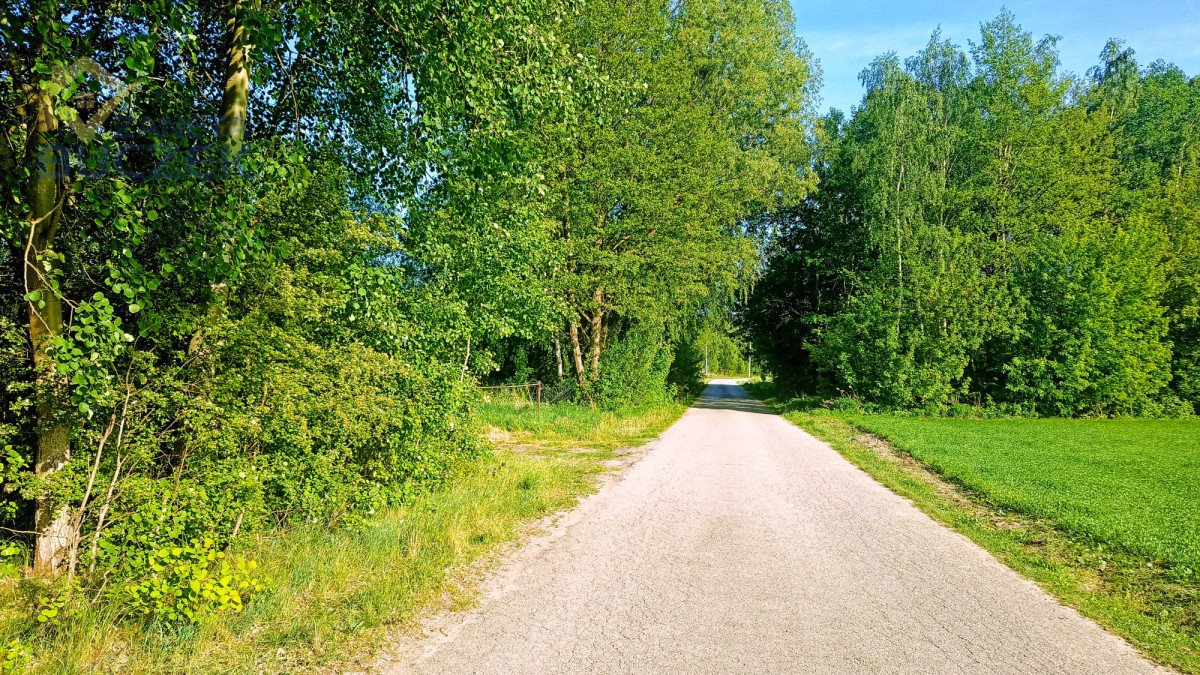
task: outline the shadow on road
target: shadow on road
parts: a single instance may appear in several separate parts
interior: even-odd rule
[[[774,414],[769,408],[759,401],[750,397],[741,386],[730,384],[719,384],[715,383],[709,385],[700,396],[692,405],[693,408],[736,411],[770,415]]]

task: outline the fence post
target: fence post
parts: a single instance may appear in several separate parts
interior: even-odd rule
[[[536,382],[537,386],[537,409],[540,411],[542,399],[542,383],[540,380]]]

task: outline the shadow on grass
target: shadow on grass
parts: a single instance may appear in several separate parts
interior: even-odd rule
[[[789,389],[774,382],[757,382],[743,385],[746,392],[751,396],[766,402],[779,413],[796,412],[809,412],[826,408],[827,400],[816,394]]]

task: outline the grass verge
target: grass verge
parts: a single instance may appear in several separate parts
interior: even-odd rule
[[[489,404],[480,409],[480,421],[497,448],[490,456],[462,467],[458,476],[446,486],[381,515],[369,525],[351,530],[299,528],[264,536],[241,546],[271,579],[270,590],[255,597],[242,614],[194,627],[171,629],[134,623],[101,605],[63,623],[62,628],[29,627],[30,604],[36,591],[31,582],[12,583],[0,591],[0,630],[0,643],[17,637],[34,652],[32,664],[39,672],[298,672],[338,663],[351,671],[367,665],[392,628],[415,621],[424,609],[437,606],[466,607],[474,600],[470,568],[502,544],[519,539],[537,518],[568,507],[591,490],[618,448],[640,445],[658,435],[687,408],[673,404],[606,412],[564,404],[534,408]]]
[[[862,418],[814,408],[811,401],[778,397],[769,382],[747,388],[790,421],[822,439],[857,466],[938,521],[967,536],[1017,572],[1034,581],[1064,603],[1130,641],[1152,660],[1188,673],[1200,673],[1200,585],[1189,565],[1141,553],[1091,532],[1069,527],[1059,519],[1016,509],[989,492],[942,474],[909,452],[907,445],[889,443],[855,424],[871,425]],[[1027,489],[1041,491],[1046,501],[1056,503],[1053,483],[1029,484]],[[919,445],[920,431],[902,437],[910,445]],[[954,444],[944,444],[941,452],[955,454]],[[1121,500],[1124,493],[1119,492],[1108,497]],[[992,480],[1001,468],[991,467]]]
[[[944,476],[989,496],[993,501],[1019,511],[1052,519],[1066,528],[1142,555],[1172,563],[1182,576],[1200,575],[1200,419],[963,419],[885,415],[857,415],[848,419],[856,426],[883,437]]]

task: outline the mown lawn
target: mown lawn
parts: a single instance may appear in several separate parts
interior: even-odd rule
[[[468,606],[475,599],[473,583],[479,562],[505,543],[518,540],[538,517],[572,506],[578,497],[590,492],[617,448],[640,445],[658,435],[687,409],[675,403],[607,412],[571,405],[547,405],[540,409],[489,403],[480,410],[481,431],[493,439],[495,451],[480,460],[464,463],[449,484],[381,514],[371,522],[356,528],[298,527],[239,541],[238,552],[256,560],[269,581],[267,591],[253,598],[242,614],[225,616],[196,627],[151,626],[100,603],[84,607],[60,626],[39,626],[29,621],[35,596],[44,591],[33,581],[0,581],[0,648],[15,639],[32,652],[24,664],[37,671],[54,673],[113,672],[247,673],[367,670],[390,634],[431,608]]]
[[[1029,514],[1049,518],[1067,528],[1138,553],[1190,566],[1200,575],[1200,420],[1079,420],[1049,419],[981,420],[869,415],[846,418],[857,426],[881,436],[945,476],[987,495],[993,502]]]

